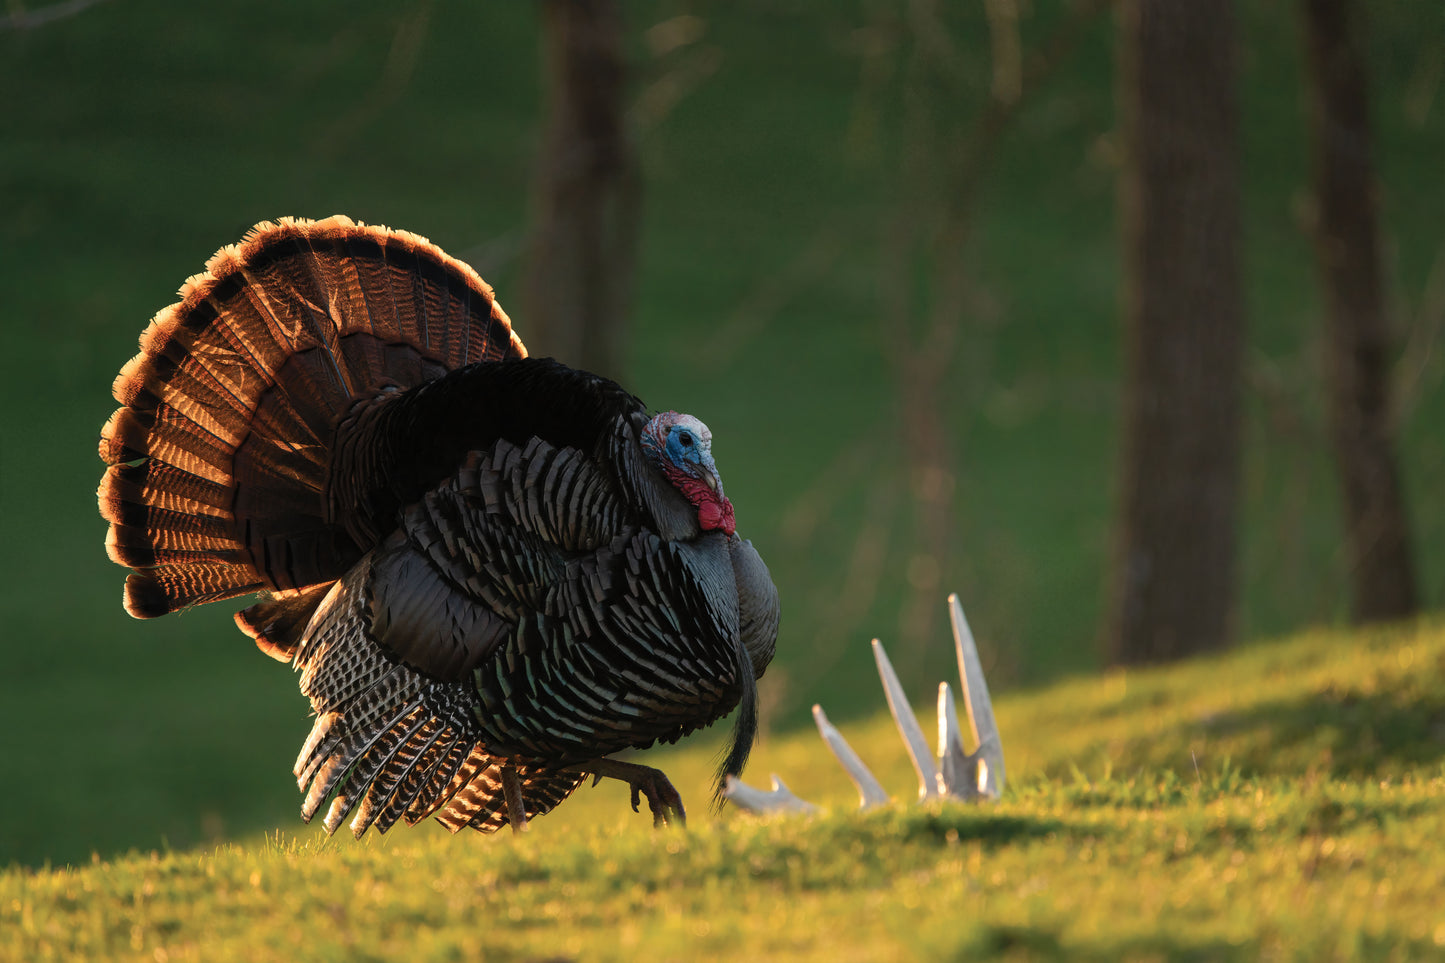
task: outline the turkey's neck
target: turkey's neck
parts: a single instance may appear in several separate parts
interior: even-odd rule
[[[628,495],[630,501],[644,509],[651,527],[664,539],[670,541],[686,541],[696,538],[702,531],[696,508],[657,467],[641,446],[639,438],[639,419],[619,419],[615,425],[605,458],[615,469],[618,483]]]

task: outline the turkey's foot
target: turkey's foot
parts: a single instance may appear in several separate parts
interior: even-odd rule
[[[685,826],[685,812],[681,796],[663,772],[659,769],[607,758],[603,758],[572,766],[568,770],[593,775],[596,779],[611,778],[626,782],[631,788],[631,802],[634,813],[639,811],[640,798],[645,797],[653,815],[655,828],[670,824],[674,821]]]

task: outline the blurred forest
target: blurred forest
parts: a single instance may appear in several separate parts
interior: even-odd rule
[[[629,308],[617,376],[652,407],[684,409],[707,421],[740,528],[768,560],[784,602],[778,660],[763,682],[766,726],[809,725],[807,706],[821,699],[836,722],[882,710],[867,640],[880,636],[919,701],[952,667],[943,598],[960,593],[996,689],[1030,685],[1102,666],[1125,402],[1118,180],[1125,160],[1116,101],[1116,10],[1087,0],[961,3],[643,0],[623,5],[625,133],[637,164],[636,274],[615,297]],[[289,764],[309,723],[294,680],[232,628],[228,605],[139,624],[120,609],[123,571],[107,561],[95,498],[98,430],[114,407],[108,388],[149,318],[216,249],[264,218],[339,214],[423,233],[490,280],[529,344],[527,277],[547,130],[541,4],[413,3],[184,5],[131,0],[49,7],[11,2],[0,35],[0,328],[6,339],[0,410],[1,642],[0,749],[9,777],[0,807],[0,862],[74,861],[135,846],[186,845],[298,822]],[[1326,400],[1327,324],[1314,247],[1308,70],[1298,2],[1262,0],[1235,5],[1242,304],[1242,435],[1232,636],[1246,641],[1349,617],[1350,572]],[[1362,47],[1368,74],[1394,429],[1422,608],[1445,606],[1445,17],[1436,3],[1371,2]]]

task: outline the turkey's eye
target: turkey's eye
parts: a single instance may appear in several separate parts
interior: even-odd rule
[[[680,431],[678,437],[679,442],[684,448],[693,446],[693,437],[689,431]]]

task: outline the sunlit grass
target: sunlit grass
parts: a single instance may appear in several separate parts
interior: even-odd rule
[[[717,746],[704,743],[655,755],[693,804],[688,830],[653,831],[616,785],[586,790],[520,837],[450,836],[433,825],[361,841],[289,829],[209,850],[145,853],[58,870],[14,869],[0,877],[0,960],[505,959],[680,960],[737,957],[776,960],[1085,959],[1295,960],[1428,958],[1445,954],[1445,850],[1445,707],[1445,626],[1429,625],[1353,634],[1318,633],[1179,667],[1069,682],[996,702],[1013,782],[995,806],[911,805],[911,772],[886,717],[844,729],[900,800],[887,809],[858,814],[850,785],[813,735],[768,739],[749,774],[755,784],[777,770],[800,794],[825,805],[824,815],[760,820],[729,810],[713,815],[703,805]]]

